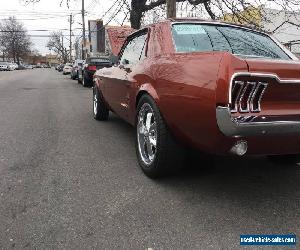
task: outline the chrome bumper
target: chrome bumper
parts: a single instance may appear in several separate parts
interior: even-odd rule
[[[239,137],[250,136],[270,135],[283,134],[300,134],[300,121],[273,121],[269,122],[269,121],[265,122],[261,121],[257,122],[253,121],[247,122],[246,121],[240,122],[236,119],[232,119],[230,110],[228,107],[224,107],[218,106],[216,109],[216,113],[217,123],[220,130],[225,136]]]

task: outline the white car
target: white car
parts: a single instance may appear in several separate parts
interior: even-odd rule
[[[9,70],[11,70],[12,71],[17,69],[18,67],[19,66],[15,63],[9,63]]]
[[[14,70],[16,70],[19,66],[17,63],[13,63]]]
[[[0,71],[5,71],[10,70],[9,67],[9,63],[5,62],[0,62]]]
[[[67,62],[63,69],[63,73],[64,75],[69,74],[72,72],[72,64],[68,63]]]

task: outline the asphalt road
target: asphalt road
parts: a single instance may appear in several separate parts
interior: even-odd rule
[[[251,234],[294,233],[300,236],[300,165],[276,165],[263,158],[237,159],[215,158],[213,162],[205,162],[195,156],[193,161],[187,163],[187,168],[175,176],[156,181],[149,179],[143,175],[137,164],[134,146],[134,129],[114,115],[106,122],[97,122],[92,118],[91,89],[85,88],[52,69],[37,69],[17,72],[0,72],[0,249],[154,249],[239,249],[239,234]]]

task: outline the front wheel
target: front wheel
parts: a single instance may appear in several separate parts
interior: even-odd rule
[[[183,148],[175,141],[166,125],[154,100],[148,95],[143,95],[138,104],[136,122],[136,151],[139,164],[145,174],[151,178],[158,178],[169,174],[179,169],[183,164],[185,154]]]
[[[93,91],[93,111],[94,119],[101,121],[105,121],[108,120],[109,114],[109,110],[103,100],[103,98],[98,89],[94,84]]]

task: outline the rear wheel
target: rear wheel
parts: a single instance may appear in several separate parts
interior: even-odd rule
[[[82,79],[82,83],[83,87],[90,87],[89,81],[88,80],[84,75],[83,73]]]
[[[136,122],[136,151],[139,164],[145,174],[151,178],[158,178],[176,171],[182,166],[185,154],[183,149],[180,145],[176,143],[164,121],[157,106],[152,98],[148,95],[143,95],[138,104]]]
[[[105,121],[108,120],[109,114],[109,110],[103,100],[103,98],[97,87],[94,84],[93,91],[93,111],[94,119],[101,121]]]
[[[81,82],[81,80],[79,76],[79,72],[78,74],[78,78],[77,79],[79,85]]]

